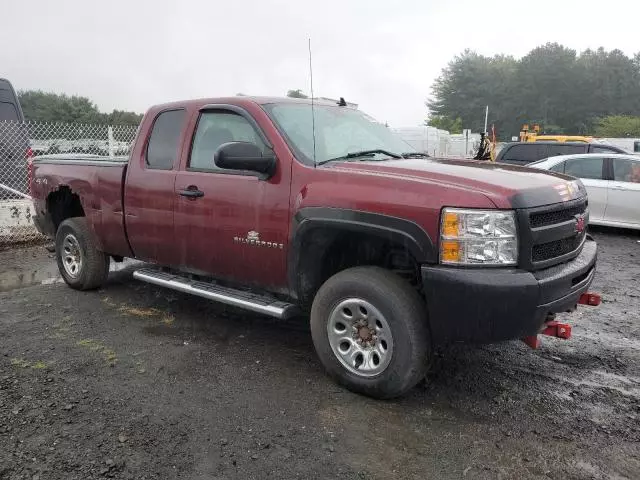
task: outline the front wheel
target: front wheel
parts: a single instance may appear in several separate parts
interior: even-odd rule
[[[311,331],[314,344],[320,360],[330,375],[337,381],[353,391],[377,398],[392,398],[403,394],[416,385],[425,375],[431,359],[431,346],[425,304],[412,286],[392,272],[378,267],[357,267],[342,271],[330,278],[319,290],[313,302],[311,314]]]
[[[85,290],[98,288],[104,283],[108,275],[110,261],[110,257],[97,249],[85,217],[76,217],[65,220],[61,223],[56,233],[56,259],[60,273],[67,284],[74,289]]]

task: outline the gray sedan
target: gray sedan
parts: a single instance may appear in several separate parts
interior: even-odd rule
[[[636,229],[640,229],[640,156],[628,154],[594,153],[550,157],[528,165],[528,167],[543,169],[566,174],[581,179],[588,192],[590,216],[589,223],[599,225]]]

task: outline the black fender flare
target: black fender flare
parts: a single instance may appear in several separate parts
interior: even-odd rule
[[[395,243],[406,246],[409,251],[416,261],[421,264],[433,264],[438,262],[438,254],[436,246],[426,231],[413,221],[383,214],[349,209],[320,207],[305,207],[296,212],[291,225],[287,268],[288,280],[291,293],[295,298],[299,298],[298,270],[302,253],[302,242],[309,231],[318,228],[327,227],[367,234],[391,240]]]

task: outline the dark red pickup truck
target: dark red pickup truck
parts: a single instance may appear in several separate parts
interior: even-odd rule
[[[101,287],[107,276],[110,261],[131,257],[158,264],[135,271],[134,278],[280,318],[310,313],[312,338],[321,362],[335,379],[352,390],[382,398],[403,394],[425,376],[433,346],[450,342],[493,342],[532,336],[549,327],[554,313],[572,310],[583,298],[595,274],[596,244],[586,233],[588,214],[586,191],[580,181],[562,175],[516,167],[471,161],[422,158],[390,131],[358,110],[332,104],[293,99],[237,97],[186,101],[152,107],[144,117],[129,159],[39,157],[30,172],[39,230],[55,238],[58,264],[65,280],[72,288],[87,289]]]

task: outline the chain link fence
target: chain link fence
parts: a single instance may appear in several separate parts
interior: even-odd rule
[[[94,155],[108,157],[128,154],[136,134],[137,126],[127,125],[96,125],[30,122],[23,123],[0,121],[0,246],[22,242],[38,241],[42,238],[35,229],[32,218],[34,213],[29,191],[27,162],[29,158],[45,155]]]

